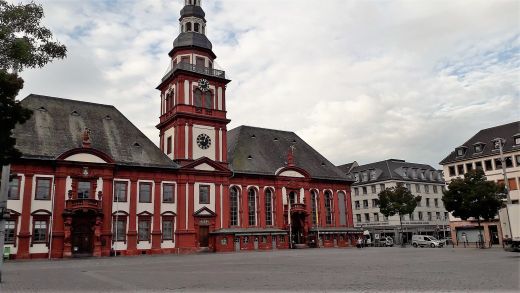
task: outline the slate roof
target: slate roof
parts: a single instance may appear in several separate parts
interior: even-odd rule
[[[435,176],[433,181],[430,176],[430,171],[435,171],[435,175],[440,174],[436,169],[429,165],[424,164],[410,163],[403,160],[393,159],[386,160],[363,165],[352,168],[349,174],[349,178],[354,179],[354,173],[358,173],[360,180],[359,182],[353,184],[353,186],[367,184],[390,180],[407,181],[418,182],[416,181],[435,183],[444,183],[444,179],[439,180]],[[362,181],[362,173],[367,172],[368,180],[366,181]],[[412,170],[417,168],[417,177],[413,179]],[[370,170],[375,170],[375,179],[372,179],[370,175]],[[421,179],[421,172],[426,170],[426,179]],[[404,171],[406,167],[408,176],[404,177]]]
[[[494,150],[494,145],[493,140],[496,138],[504,138],[506,141],[503,149],[504,153],[520,150],[520,145],[514,145],[514,137],[520,136],[520,121],[510,123],[481,130],[462,145],[458,147],[440,162],[440,165],[444,165],[455,162],[482,157],[490,156],[498,154],[498,149]],[[465,147],[466,150],[463,156],[457,156],[456,150],[460,147]],[[475,152],[474,146],[478,143],[484,144],[482,152]]]
[[[181,32],[173,42],[173,50],[185,47],[198,47],[212,51],[212,44],[209,40],[206,35],[200,33],[192,32]]]
[[[286,167],[287,158],[287,154],[291,145],[296,145],[294,160],[295,166],[306,170],[312,178],[346,181],[352,181],[335,166],[293,132],[269,129],[247,126],[240,126],[227,132],[228,156],[231,170],[237,173],[268,175],[274,175],[279,168]]]
[[[91,129],[91,147],[107,154],[119,165],[143,166],[149,166],[169,168],[179,168],[176,164],[172,161],[151,141],[120,112],[113,106],[32,94],[22,100],[22,105],[34,111],[33,115],[25,124],[15,126],[14,135],[17,142],[16,146],[22,153],[24,158],[30,158],[46,160],[53,160],[68,150],[82,147],[82,135],[85,128]]]
[[[183,7],[180,12],[181,17],[180,20],[185,17],[189,17],[192,16],[204,19],[205,17],[205,13],[203,9],[199,6],[193,5],[187,5]]]
[[[342,172],[346,174],[350,173],[351,169],[359,165],[357,163],[355,160],[354,162],[345,164],[343,165],[337,166]]]

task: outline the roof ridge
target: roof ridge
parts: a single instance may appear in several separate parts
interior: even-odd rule
[[[233,129],[235,129],[241,127],[246,128],[250,128],[264,130],[274,131],[281,132],[296,134],[294,131],[283,130],[270,128],[260,127],[245,125],[241,125],[239,126]]]
[[[64,98],[52,96],[43,95],[31,93],[32,94],[30,94],[22,100],[22,101],[26,99],[34,97],[37,98],[44,98],[72,102],[84,104],[88,104],[100,106],[116,108],[114,105],[98,103],[85,101],[77,100],[68,98]]]

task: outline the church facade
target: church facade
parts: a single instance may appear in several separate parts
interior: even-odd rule
[[[226,87],[229,82],[224,71],[214,68],[215,55],[206,34],[206,19],[199,0],[186,0],[180,19],[180,33],[173,43],[170,69],[157,86],[161,101],[161,114],[157,125],[160,135],[160,147],[156,146],[120,112],[112,106],[30,94],[21,103],[34,111],[32,118],[14,130],[18,148],[24,155],[11,166],[11,173],[15,175],[9,186],[8,203],[9,218],[6,223],[6,244],[10,249],[11,257],[20,259],[41,257],[106,256],[115,254],[130,255],[160,253],[183,253],[201,251],[231,251],[300,248],[311,246],[332,247],[352,246],[362,232],[354,227],[350,191],[352,180],[293,132],[243,126],[227,131],[228,119],[226,109]]]

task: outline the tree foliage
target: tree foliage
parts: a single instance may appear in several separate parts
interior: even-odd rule
[[[4,165],[19,157],[20,153],[15,147],[16,142],[12,135],[12,131],[18,123],[23,123],[30,118],[32,111],[24,108],[15,98],[23,87],[23,80],[17,74],[25,68],[32,68],[41,67],[56,58],[64,58],[66,54],[66,47],[57,42],[52,40],[52,34],[50,30],[40,24],[44,15],[42,6],[34,3],[13,5],[8,3],[4,0],[0,0],[0,127],[0,164]]]
[[[466,220],[469,218],[474,218],[480,222],[480,219],[489,220],[494,218],[497,214],[503,203],[501,198],[502,188],[493,181],[487,181],[483,170],[477,169],[466,173],[463,178],[455,178],[448,186],[448,190],[444,191],[442,200],[447,211],[451,212],[456,217]]]
[[[421,200],[421,196],[414,196],[404,185],[400,183],[394,187],[385,189],[378,194],[379,200],[379,205],[380,211],[384,216],[388,217],[398,214],[400,218],[404,215],[413,213],[419,201]]]

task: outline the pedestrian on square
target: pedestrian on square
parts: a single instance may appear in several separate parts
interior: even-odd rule
[[[357,242],[357,248],[362,248],[363,244],[363,239],[362,241],[361,237],[358,237]]]
[[[463,233],[461,237],[462,241],[464,245],[464,249],[466,246],[467,242],[467,238],[465,233]]]

